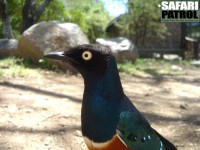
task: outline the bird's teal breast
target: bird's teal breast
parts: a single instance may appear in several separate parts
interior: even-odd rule
[[[102,96],[96,95],[90,95],[87,100],[85,97],[82,108],[82,114],[81,112],[82,118],[82,131],[83,135],[96,142],[104,142],[110,140],[116,133],[116,128],[119,120],[118,105],[116,102],[110,101],[105,100]]]

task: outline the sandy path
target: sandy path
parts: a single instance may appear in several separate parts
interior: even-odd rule
[[[82,139],[80,129],[80,116],[81,102],[83,87],[83,79],[79,76],[65,76],[62,74],[57,74],[45,71],[38,76],[0,79],[0,150],[83,150],[87,150]],[[200,150],[200,69],[189,69],[183,75],[165,75],[153,77],[151,76],[134,76],[121,74],[122,81],[125,92],[133,101],[136,106],[147,118],[151,123],[151,125],[173,142],[180,150]]]

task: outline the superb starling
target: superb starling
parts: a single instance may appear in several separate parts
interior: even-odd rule
[[[115,59],[109,48],[101,45],[86,44],[84,45],[80,45],[63,52],[59,52],[49,53],[43,57],[59,60],[70,64],[78,70],[84,79],[84,85],[85,85],[82,104],[81,117],[81,122],[82,134],[84,138],[86,144],[89,150],[176,150],[176,147],[151,127],[148,122],[144,117],[132,103],[129,99],[124,93],[120,80]]]

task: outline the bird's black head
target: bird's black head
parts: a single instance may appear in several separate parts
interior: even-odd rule
[[[84,44],[86,45],[80,45],[72,48],[66,51],[62,52],[58,52],[50,53],[44,56],[44,57],[57,60],[62,60],[60,61],[66,62],[70,64],[76,68],[83,76],[86,75],[91,74],[96,76],[100,76],[104,74],[105,73],[108,66],[110,57],[112,57],[111,51],[107,47],[100,45]]]

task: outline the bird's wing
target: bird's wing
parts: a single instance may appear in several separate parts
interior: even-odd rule
[[[163,137],[151,127],[147,121],[141,114],[137,114],[127,111],[120,113],[120,119],[117,128],[117,133],[121,141],[128,147],[132,150],[176,150],[175,146],[168,141],[168,140]]]
[[[160,139],[162,142],[165,148],[165,150],[177,150],[177,149],[174,145],[161,135],[154,129],[153,130]]]

